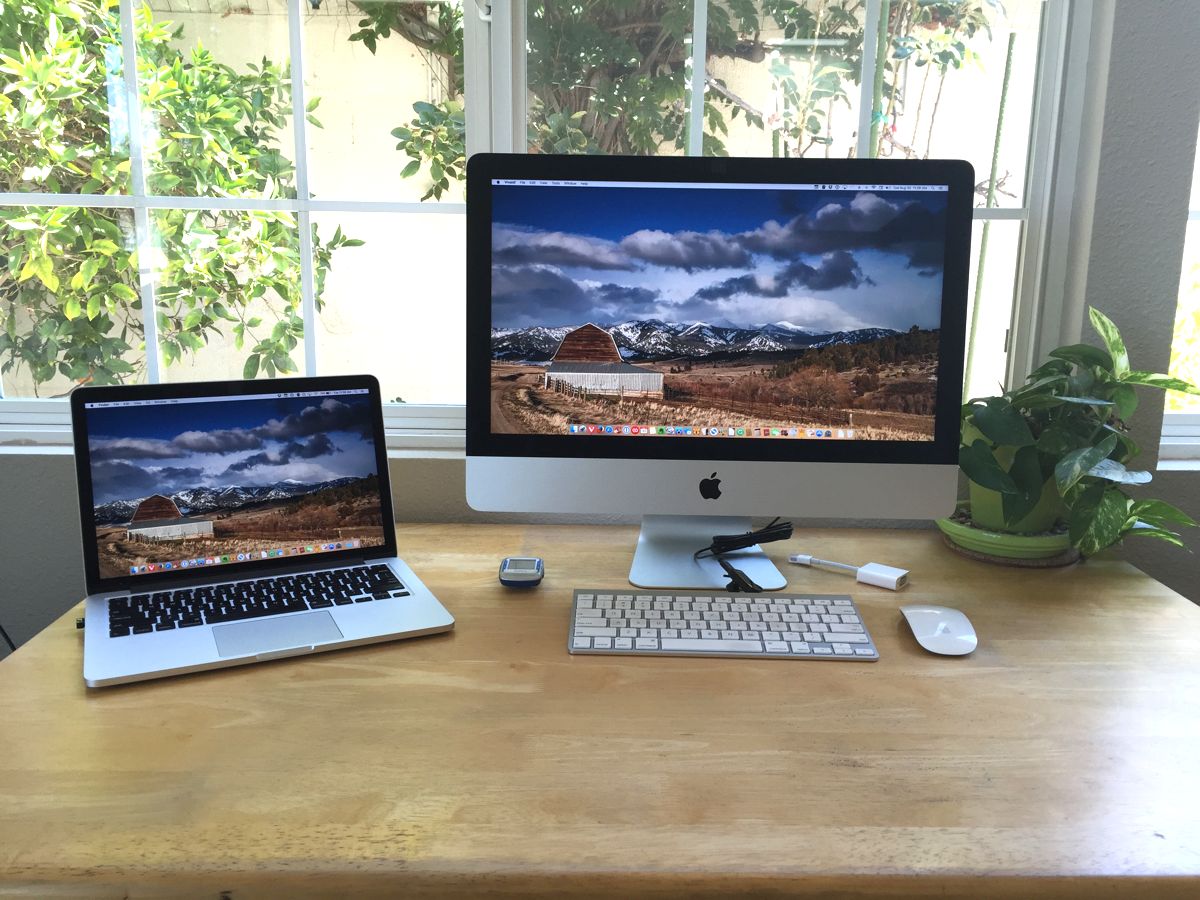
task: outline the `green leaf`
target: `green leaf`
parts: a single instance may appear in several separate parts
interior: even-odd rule
[[[111,285],[108,289],[118,298],[126,302],[135,302],[138,298],[137,293],[127,285],[118,282]]]
[[[1003,515],[1006,524],[1013,525],[1029,514],[1037,504],[1041,498],[1046,480],[1039,461],[1039,453],[1035,446],[1022,446],[1016,453],[1008,473],[1017,488],[1016,492],[1002,494]]]
[[[1020,412],[1005,400],[993,400],[982,406],[975,407],[971,419],[981,433],[994,443],[1000,445],[1023,447],[1034,444],[1034,439],[1028,425]]]
[[[1129,371],[1129,361],[1127,349],[1118,329],[1110,319],[1094,307],[1089,307],[1089,316],[1092,325],[1103,341],[1112,360],[1111,372],[1119,378],[1123,378]]]
[[[1187,514],[1172,504],[1159,500],[1141,500],[1134,503],[1130,509],[1130,514],[1142,520],[1150,521],[1156,524],[1168,522],[1189,527],[1196,527],[1198,523]]]
[[[1137,371],[1129,371],[1121,379],[1123,383],[1154,387],[1166,390],[1173,390],[1185,393],[1200,395],[1200,388],[1184,380],[1161,374]]]
[[[1086,344],[1075,344],[1057,348],[1048,354],[1052,358],[1061,359],[1082,366],[1096,366],[1109,372],[1113,372],[1113,358],[1108,352]]]
[[[243,371],[243,379],[250,380],[255,379],[259,371],[260,359],[259,355],[253,355],[247,358]]]
[[[1130,384],[1118,384],[1113,391],[1112,398],[1118,418],[1126,420],[1133,414],[1138,404],[1137,393]]]
[[[1153,537],[1175,545],[1182,548],[1186,548],[1184,543],[1178,534],[1168,530],[1139,522],[1125,532],[1128,535],[1134,536]]]
[[[1017,493],[1018,489],[1010,475],[1001,468],[986,441],[978,439],[970,445],[960,447],[959,456],[959,466],[969,479],[979,485],[1005,494]]]
[[[1117,434],[1111,434],[1097,445],[1081,448],[1065,455],[1055,466],[1055,476],[1060,494],[1065,496],[1072,487],[1097,464],[1108,456],[1116,446],[1118,439]]]
[[[411,160],[401,172],[401,177],[407,178],[415,174],[420,168],[420,160]]]
[[[1149,483],[1152,479],[1151,473],[1147,471],[1130,471],[1120,462],[1110,459],[1104,459],[1088,470],[1087,474],[1091,476],[1101,478],[1114,483],[1127,484],[1142,484]]]
[[[1057,458],[1071,451],[1079,448],[1083,440],[1060,425],[1052,424],[1045,429],[1038,438],[1036,444],[1038,450],[1049,456]]]
[[[1089,397],[1060,396],[1055,398],[1059,402],[1071,403],[1073,404],[1095,406],[1110,406],[1114,405],[1112,401],[1101,399],[1103,398]]]
[[[1114,487],[1102,483],[1088,486],[1072,506],[1068,515],[1069,535],[1073,545],[1085,556],[1091,556],[1114,543],[1119,539],[1126,522],[1129,505],[1127,497]]]

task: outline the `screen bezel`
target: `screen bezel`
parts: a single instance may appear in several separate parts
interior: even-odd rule
[[[967,310],[974,174],[971,164],[960,160],[844,160],[583,156],[515,154],[477,154],[469,158],[467,170],[467,387],[466,456],[836,462],[923,464],[957,463]],[[492,434],[490,417],[492,179],[745,183],[926,184],[948,185],[947,226],[942,295],[934,437],[932,441],[879,441],[832,439],[698,437],[694,436],[542,435]]]
[[[234,580],[397,555],[396,542],[379,383],[372,374],[247,381],[200,382],[149,385],[88,386],[75,389],[71,395],[71,415],[82,532],[85,575],[88,593],[160,589],[165,586],[180,587],[188,584]],[[196,398],[219,396],[235,397],[252,394],[349,390],[368,390],[380,488],[384,538],[383,545],[338,551],[327,551],[309,556],[239,562],[215,567],[105,578],[100,576],[95,534],[94,509],[90,452],[84,403]]]

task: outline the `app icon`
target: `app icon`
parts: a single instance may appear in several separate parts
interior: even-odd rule
[[[845,436],[845,431],[841,429],[839,429],[837,433],[838,438],[844,438]]]
[[[833,431],[830,429],[826,429],[824,433],[824,436],[828,438],[833,436]]]
[[[163,564],[163,568],[167,570],[169,570],[173,568],[173,563],[171,562],[167,562]]]
[[[573,434],[574,433],[576,432],[576,426],[574,425],[570,425],[569,428],[569,432]]]
[[[692,427],[689,426],[684,428],[684,433],[687,435],[691,435],[693,430],[692,431]]]
[[[731,427],[727,429],[727,436],[735,436],[736,432],[734,428]]]
[[[628,435],[632,433],[632,429],[630,425],[622,426],[621,430],[623,434]]]
[[[147,566],[143,565],[138,567],[138,570],[139,574],[145,573],[148,571]]]
[[[267,551],[260,551],[260,559],[265,559],[269,556]]]
[[[609,425],[604,427],[604,432],[607,434],[612,434],[613,432],[613,426]]]
[[[138,572],[138,567],[136,566],[131,566],[130,569],[130,574],[135,576]]]
[[[238,553],[237,556],[237,560],[240,561],[244,561],[245,557],[243,553]]]
[[[746,430],[740,427],[736,429],[737,436],[745,436]]]
[[[656,430],[657,434],[661,435],[665,433],[665,428],[661,426],[659,426]]]
[[[779,436],[780,432],[781,431],[777,428],[772,428],[771,431],[771,435],[774,436]]]
[[[851,429],[847,431],[847,437],[853,439],[855,435],[855,430]]]
[[[596,426],[590,424],[586,426],[586,432],[589,434],[593,434],[596,430]]]
[[[148,571],[152,573],[156,571],[157,571],[157,566],[154,564],[149,564],[147,567]]]
[[[310,553],[314,552],[314,547],[310,545],[309,545],[305,547],[306,551],[306,552]]]
[[[186,568],[190,566],[190,561],[185,559],[181,561],[180,565],[182,568]]]

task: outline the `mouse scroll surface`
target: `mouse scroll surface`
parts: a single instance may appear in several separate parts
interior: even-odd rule
[[[941,606],[908,605],[900,608],[919,645],[931,653],[942,655],[965,655],[974,651],[979,643],[972,624],[961,611]]]

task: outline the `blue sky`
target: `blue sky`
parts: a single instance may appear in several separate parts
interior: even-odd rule
[[[314,483],[347,476],[362,477],[376,472],[376,459],[371,437],[371,409],[367,396],[340,395],[335,397],[277,398],[198,403],[179,403],[88,409],[88,429],[95,505],[198,487],[263,486],[286,480]]]
[[[493,327],[511,328],[617,322],[653,318],[689,324],[698,321],[742,327],[781,320],[820,331],[882,326],[904,331],[913,325],[936,328],[940,320],[946,193],[904,192],[632,188],[531,187],[497,185],[493,189]]]

